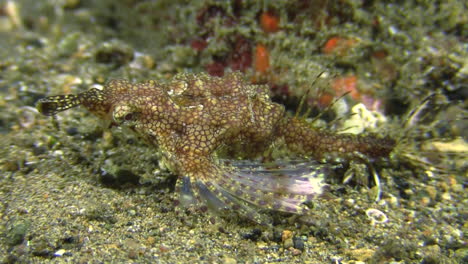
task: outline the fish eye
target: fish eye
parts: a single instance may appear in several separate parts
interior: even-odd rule
[[[140,114],[139,112],[131,112],[127,113],[120,118],[120,121],[123,123],[127,122],[136,121],[138,118]]]
[[[140,114],[140,112],[134,110],[137,110],[127,105],[123,105],[115,108],[113,114],[113,118],[116,123],[120,124],[137,120]]]
[[[132,121],[134,119],[135,115],[135,113],[129,113],[125,115],[123,119],[125,120],[123,121]]]

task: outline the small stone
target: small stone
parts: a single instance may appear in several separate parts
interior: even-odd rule
[[[414,195],[414,191],[410,189],[405,189],[404,192],[404,194],[408,196],[408,197]]]
[[[142,244],[141,246],[138,241],[133,239],[125,239],[127,240],[123,241],[123,246],[126,248],[127,252],[127,256],[131,259],[135,259],[141,254],[144,252],[144,248]]]
[[[22,243],[29,229],[31,223],[29,221],[25,220],[26,221],[18,221],[14,223],[8,228],[8,232],[6,234],[7,242],[9,246],[14,246]]]
[[[452,190],[455,192],[459,193],[464,191],[464,189],[463,184],[455,184],[452,186]]]
[[[426,254],[435,255],[433,256],[440,254],[441,249],[440,248],[437,244],[436,245],[432,245],[426,246],[424,252],[425,250],[425,254]]]
[[[292,238],[290,238],[286,239],[283,243],[283,247],[286,248],[293,248],[294,244],[294,243]]]
[[[437,193],[437,191],[435,187],[433,186],[427,186],[426,189],[426,191],[432,200],[435,200]]]
[[[457,179],[453,176],[449,176],[451,177],[448,177],[448,183],[451,187],[452,186],[458,183]]]
[[[157,239],[153,236],[149,236],[146,240],[146,241],[148,245],[152,245],[155,244],[156,240]]]
[[[136,259],[138,256],[138,252],[136,250],[130,249],[128,252],[127,257],[128,255],[128,258],[132,259]]]
[[[294,237],[293,240],[294,248],[299,250],[303,251],[305,247],[305,244],[303,239],[299,237]]]
[[[19,162],[15,160],[7,160],[3,162],[3,168],[4,170],[12,172],[17,171],[20,169]]]
[[[97,50],[94,56],[96,61],[96,62],[104,64],[112,65],[115,67],[119,67],[124,65],[133,60],[134,54],[132,47],[129,46],[124,43],[117,41],[112,41],[108,42],[105,42],[100,45]]]
[[[369,260],[370,259],[371,259],[375,252],[375,250],[366,248],[361,248],[359,249],[355,249],[347,251],[351,258],[358,261],[362,261],[364,262]]]
[[[292,255],[297,256],[303,253],[302,252],[302,251],[298,249],[294,248],[290,248],[289,250],[291,251]]]
[[[382,224],[388,222],[388,219],[386,215],[381,211],[377,209],[371,208],[370,208],[366,210],[366,214],[369,218],[371,220],[371,224]]]
[[[344,200],[344,205],[348,207],[352,207],[355,203],[355,200],[353,199],[348,199]]]
[[[427,197],[422,197],[420,200],[420,204],[423,206],[428,206],[430,204],[431,200],[431,198],[430,198],[426,196]]]
[[[441,191],[445,192],[449,190],[449,184],[446,182],[440,182],[437,184],[437,188],[439,191],[440,193]]]
[[[262,231],[260,229],[256,228],[247,233],[243,234],[242,235],[243,238],[249,240],[254,241],[258,241],[258,240],[261,236],[262,235]]]
[[[162,254],[163,253],[170,251],[170,248],[162,244],[159,246],[159,249]]]
[[[59,257],[63,256],[66,252],[66,250],[64,249],[60,249],[54,253],[54,256]]]
[[[378,205],[383,207],[387,206],[387,201],[383,199],[377,202]]]
[[[398,198],[393,195],[391,195],[386,199],[387,201],[387,203],[393,207],[397,207],[399,204]]]
[[[223,263],[226,264],[237,264],[237,263],[236,259],[235,259],[231,257],[224,257],[223,259]]]
[[[260,241],[256,243],[257,248],[262,249],[267,249],[268,247],[267,243],[262,241]]]
[[[150,56],[148,55],[144,55],[139,58],[141,60],[139,60],[142,66],[147,69],[152,69],[154,68],[156,64],[154,59]]]
[[[289,230],[283,230],[281,240],[282,238],[282,242],[284,242],[288,239],[292,238],[293,234],[293,232]]]
[[[424,149],[433,150],[435,149],[436,151],[441,152],[460,153],[464,153],[468,152],[468,143],[462,138],[458,138],[450,142],[435,141],[430,143],[430,144],[424,146],[423,145]]]
[[[443,193],[441,197],[443,200],[447,200],[448,201],[452,200],[452,198],[449,192],[444,192],[446,193]]]

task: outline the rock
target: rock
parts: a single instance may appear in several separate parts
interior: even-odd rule
[[[226,264],[237,264],[237,260],[231,257],[229,257],[225,256],[223,259],[223,263]]]
[[[305,246],[304,240],[300,237],[294,237],[293,240],[294,248],[295,248],[302,251],[304,250]]]

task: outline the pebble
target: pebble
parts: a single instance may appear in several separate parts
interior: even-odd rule
[[[36,123],[36,119],[37,111],[35,108],[27,106],[24,106],[20,108],[20,111],[18,119],[19,125],[23,128],[29,128],[33,127]]]
[[[431,198],[429,197],[422,197],[420,200],[421,205],[424,206],[428,206],[430,204],[431,200]]]
[[[430,198],[434,200],[436,198],[437,192],[436,188],[433,186],[427,186],[426,189],[427,194],[431,197]]]
[[[156,238],[154,236],[150,236],[146,239],[147,245],[154,245],[156,241]]]
[[[226,264],[237,264],[237,263],[236,259],[235,259],[231,257],[224,257],[223,259],[223,263]]]
[[[355,200],[353,199],[348,199],[344,200],[344,205],[348,207],[352,207],[355,203]]]
[[[292,238],[290,238],[286,239],[284,242],[283,240],[283,244],[284,248],[292,248],[294,247],[294,243]]]
[[[424,148],[428,149],[435,149],[439,152],[463,153],[464,153],[468,152],[468,143],[462,138],[458,138],[450,142],[446,142],[438,141],[440,142],[435,141],[430,144]]]
[[[19,170],[20,168],[19,161],[15,160],[6,160],[3,162],[3,166],[2,166],[5,171],[14,172]]]
[[[292,254],[292,255],[296,256],[302,254],[302,251],[298,249],[294,248],[291,248],[289,249]]]
[[[386,214],[379,210],[377,209],[371,208],[367,210],[366,211],[366,215],[371,219],[371,223],[373,224],[377,223],[380,224],[388,222],[388,218],[387,218]]]
[[[289,230],[283,230],[281,240],[282,238],[282,242],[284,242],[288,239],[292,238],[293,236],[293,232]]]
[[[299,237],[294,237],[293,240],[294,248],[299,250],[303,251],[305,247],[305,244],[303,239]]]
[[[371,259],[374,254],[375,254],[375,250],[366,248],[359,248],[361,249],[356,249],[350,250],[347,252],[353,260],[361,261],[364,263],[370,259]]]
[[[256,228],[247,233],[243,234],[242,235],[243,239],[247,239],[253,241],[258,241],[262,234],[262,231],[260,229]]]
[[[446,193],[443,193],[441,197],[443,200],[447,200],[448,201],[452,200],[452,198],[449,192],[444,192]]]
[[[162,253],[165,253],[170,251],[172,249],[167,246],[163,244],[162,243],[159,247],[159,251]]]
[[[63,256],[66,252],[66,250],[62,249],[60,249],[54,253],[54,256],[59,257]]]
[[[267,249],[268,247],[267,243],[262,241],[260,241],[256,243],[257,248],[262,249]]]
[[[424,253],[427,255],[431,255],[436,256],[440,254],[441,250],[439,246],[437,245],[429,245],[424,248]]]
[[[23,221],[15,221],[12,225],[8,227],[8,231],[5,235],[9,246],[13,246],[21,244],[24,240],[26,235],[27,234],[31,224],[29,221],[25,220]]]
[[[455,192],[460,193],[464,191],[464,189],[463,184],[455,184],[452,186],[452,190]]]
[[[155,61],[151,56],[137,53],[136,52],[135,57],[136,57],[134,61],[130,63],[130,67],[137,69],[152,69],[156,66],[156,62]]]
[[[392,206],[393,207],[398,207],[399,205],[399,201],[397,197],[393,195],[390,194],[388,198],[386,199],[388,204]]]

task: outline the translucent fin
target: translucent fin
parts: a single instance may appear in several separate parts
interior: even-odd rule
[[[215,181],[202,183],[200,180],[198,183],[200,189],[200,193],[203,193],[203,195],[208,201],[209,208],[214,209],[216,209],[216,212],[222,212],[226,209],[230,209],[242,216],[243,216],[257,223],[267,225],[272,224],[272,219],[268,216],[266,214],[262,214],[259,210],[250,204],[232,195],[224,189],[217,185]],[[214,208],[209,205],[216,205],[216,207]]]
[[[211,166],[198,175],[185,176],[180,178],[177,184],[177,191],[180,203],[185,207],[206,205],[209,209],[218,214],[224,214],[227,210],[232,210],[245,217],[261,224],[271,224],[272,220],[268,215],[262,213],[262,209],[266,209],[299,214],[305,213],[308,209],[303,203],[308,201],[323,193],[325,185],[324,178],[331,172],[331,167],[312,162],[286,161],[268,165],[254,161],[229,161],[230,168]]]
[[[268,166],[259,162],[235,162],[230,164],[237,169],[225,173],[225,177],[218,181],[219,187],[225,190],[234,196],[262,208],[299,214],[305,213],[308,209],[302,204],[322,194],[326,185],[324,179],[326,175],[332,173],[330,167],[314,162],[289,161],[285,162],[281,161],[272,166]]]
[[[196,187],[197,187],[202,198],[210,209],[219,211],[223,210],[228,209],[228,205],[224,202],[217,196],[211,191],[209,189],[204,182],[200,181],[196,181]]]
[[[271,224],[272,220],[266,215],[260,213],[255,208],[231,195],[211,182],[208,182],[202,178],[196,180],[188,176],[184,176],[179,179],[176,184],[175,201],[183,207],[186,208],[194,208],[203,211],[207,208],[217,215],[223,215],[230,210],[236,211],[240,215],[260,224]]]
[[[188,176],[183,176],[178,179],[176,185],[175,200],[183,206],[185,207],[189,207],[193,205],[197,204],[197,199],[195,198],[193,190],[190,179]]]

